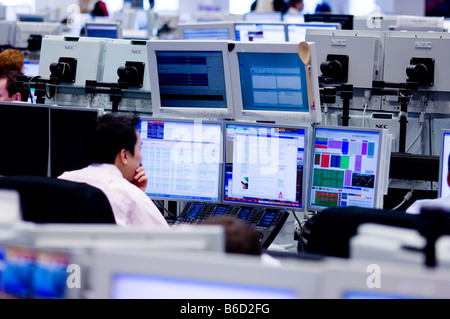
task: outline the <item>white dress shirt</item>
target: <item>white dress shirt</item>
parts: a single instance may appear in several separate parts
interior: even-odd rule
[[[115,217],[116,223],[123,226],[130,225],[142,225],[170,227],[159,210],[150,198],[140,189],[125,179],[119,169],[114,164],[93,164],[82,169],[65,172],[57,178],[77,182],[81,182],[91,185],[100,189],[104,192],[110,203]]]
[[[446,197],[431,199],[426,199],[416,200],[413,204],[409,206],[406,210],[407,213],[416,214],[420,214],[422,207],[426,207],[435,208],[446,210],[450,212],[450,196],[446,196]]]

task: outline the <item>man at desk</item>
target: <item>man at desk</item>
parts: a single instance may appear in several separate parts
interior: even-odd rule
[[[153,225],[165,227],[169,226],[162,214],[153,202],[144,192],[147,185],[148,179],[142,166],[141,141],[137,128],[138,118],[133,115],[118,113],[107,113],[97,118],[94,128],[88,132],[87,141],[87,149],[90,165],[82,169],[66,172],[57,178],[78,182],[84,182],[100,189],[104,192],[110,203],[118,225]]]

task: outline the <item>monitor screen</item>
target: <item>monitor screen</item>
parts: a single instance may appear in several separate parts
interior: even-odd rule
[[[386,157],[383,139],[381,130],[365,128],[356,128],[336,126],[316,126],[312,137],[311,165],[309,183],[309,210],[319,210],[331,207],[339,207],[354,206],[372,208],[379,208],[379,199],[383,194],[382,188],[387,179],[382,163]]]
[[[304,187],[308,146],[308,140],[309,132],[307,127],[254,123],[231,122],[226,124],[225,170],[224,191],[224,202],[257,205],[284,207],[296,209],[304,208]]]
[[[178,31],[180,39],[191,40],[234,40],[234,22],[198,22],[196,23],[190,23],[178,24]]]
[[[30,77],[35,77],[39,75],[39,61],[24,61],[23,74]],[[35,90],[34,88],[30,88],[30,97],[28,101],[28,102],[33,103],[36,101]]]
[[[184,39],[191,40],[230,40],[231,36],[228,28],[203,28],[201,29],[184,29],[182,34],[182,38]]]
[[[266,42],[286,42],[286,37],[285,24],[281,23],[258,23],[235,23],[235,35],[236,41]]]
[[[5,261],[5,267],[2,274],[2,287],[3,297],[8,299],[12,298],[41,299],[62,299],[67,297],[67,268],[70,264],[70,255],[64,252],[36,249],[27,246],[11,245],[6,246]]]
[[[93,126],[101,110],[95,108],[73,107],[56,106],[50,108],[50,177],[57,177],[66,171],[80,169],[90,164],[88,160],[86,146],[87,136],[87,132],[90,126]]]
[[[109,38],[122,38],[122,34],[121,27],[119,23],[87,23],[86,22],[85,27],[86,36],[90,37]]]
[[[307,22],[337,22],[341,24],[341,28],[347,30],[353,30],[353,20],[354,16],[353,15],[341,14],[337,14],[324,13],[320,14],[304,14],[304,21]]]
[[[281,21],[283,20],[283,16],[281,12],[249,12],[244,14],[244,21],[250,21],[261,22],[265,21],[276,22]]]
[[[306,124],[316,123],[320,122],[320,107],[314,107],[319,104],[319,94],[317,73],[315,68],[311,68],[311,74],[307,74],[305,66],[298,56],[297,43],[268,43],[236,42],[234,49],[230,53],[231,70],[233,79],[233,94],[236,116],[236,120],[257,120]],[[311,78],[312,101],[309,100],[308,92],[307,75]],[[313,55],[312,63],[315,61],[315,55]],[[313,53],[315,47],[311,46]]]
[[[242,284],[191,278],[181,278],[146,274],[124,273],[115,273],[111,279],[110,287],[110,299],[166,299],[179,298],[183,299],[187,298],[191,299],[226,299],[233,295],[233,299],[293,299],[297,298],[296,292],[290,289],[277,287],[266,287],[262,285],[256,285]]]
[[[222,123],[218,121],[178,120],[147,118],[142,117],[138,129],[140,133],[142,144],[143,165],[149,178],[145,193],[152,198],[207,201],[216,202],[220,201],[221,170],[223,161],[223,140]]]
[[[4,102],[0,104],[0,137],[0,150],[2,156],[0,156],[0,175],[24,175],[47,176],[48,172],[49,144],[49,107],[33,104],[28,104],[8,103]],[[5,138],[7,135],[15,138]]]
[[[45,14],[34,14],[18,13],[17,16],[16,20],[18,21],[33,22],[45,22],[47,19],[47,15]]]
[[[336,23],[299,23],[295,24],[286,24],[287,30],[287,42],[293,42],[298,43],[305,40],[306,34],[307,29],[324,29],[336,30],[341,28],[340,24]]]
[[[450,129],[443,129],[442,132],[440,162],[439,183],[439,187],[438,189],[439,193],[439,197],[445,197],[450,195],[450,187],[448,184],[447,178],[449,173],[449,167],[450,145]]]
[[[149,60],[149,65],[154,66],[150,68],[150,82],[152,98],[152,110],[154,115],[160,114],[164,117],[189,117],[209,119],[234,119],[234,112],[231,91],[231,79],[229,67],[228,48],[229,41],[222,41],[200,40],[196,41],[186,40],[161,40],[148,42],[147,49]]]
[[[39,75],[39,61],[24,61],[24,63],[23,74],[26,76],[34,77]]]

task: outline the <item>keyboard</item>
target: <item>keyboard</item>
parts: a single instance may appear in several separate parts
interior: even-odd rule
[[[218,204],[198,202],[188,202],[181,213],[175,220],[172,225],[175,226],[181,224],[197,224],[201,223],[208,218],[214,216],[229,216],[243,220],[256,230],[260,238],[260,241],[263,248],[267,248],[272,242],[283,226],[289,214],[283,209],[248,206],[241,206],[222,204]]]

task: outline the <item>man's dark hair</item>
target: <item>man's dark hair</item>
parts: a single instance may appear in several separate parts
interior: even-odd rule
[[[88,131],[87,138],[87,148],[89,160],[90,163],[106,163],[113,164],[118,153],[123,149],[127,150],[134,156],[134,149],[137,141],[136,130],[139,122],[139,118],[133,114],[119,113],[113,112],[115,113],[107,113],[97,118],[94,126]]]
[[[252,255],[262,255],[262,248],[257,231],[242,220],[226,216],[214,216],[205,220],[202,224],[207,225],[220,225],[224,227],[225,231],[225,237],[226,245],[225,249],[227,253],[232,253]]]
[[[21,75],[21,73],[16,71],[8,71],[10,72],[1,73],[0,75],[0,79],[6,79],[6,88],[9,97],[12,97],[12,95],[18,92],[20,92],[16,87],[16,79],[18,75]]]

